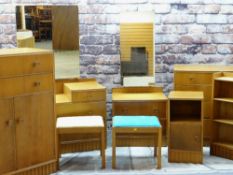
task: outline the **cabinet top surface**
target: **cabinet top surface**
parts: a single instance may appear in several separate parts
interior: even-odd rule
[[[196,64],[184,65],[180,64],[182,65],[174,65],[174,72],[186,72],[186,71],[190,72],[194,71],[192,72],[207,72],[205,73],[212,72],[229,71],[233,71],[233,65],[229,66],[228,64],[228,66],[224,65],[212,65],[204,64],[206,65],[202,64]]]
[[[121,101],[166,101],[167,99],[167,98],[163,93],[159,92],[148,92],[142,93],[144,92],[138,93],[131,93],[117,92],[112,94],[112,101],[116,101],[114,102]]]
[[[205,97],[204,96],[202,91],[171,91],[169,94],[168,98],[174,100],[201,100]]]
[[[219,77],[214,79],[216,80],[214,81],[220,81],[229,82],[233,82],[233,77]]]
[[[9,49],[0,49],[0,57],[10,56],[21,55],[39,54],[50,54],[54,52],[52,50],[48,50],[35,48],[11,48]]]
[[[65,83],[65,87],[66,86],[74,91],[81,91],[96,90],[101,90],[105,89],[105,87],[97,82],[95,81],[87,81],[85,82],[79,82]]]
[[[64,103],[68,103],[71,102],[67,96],[66,94],[56,94],[56,104]]]

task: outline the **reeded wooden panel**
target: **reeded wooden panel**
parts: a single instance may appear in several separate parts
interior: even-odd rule
[[[55,159],[55,140],[54,135],[55,129],[54,131],[55,124],[54,117],[52,117],[54,112],[53,109],[54,102],[53,101],[53,93],[40,93],[42,94],[37,94],[19,97],[16,97],[14,101],[15,107],[16,134],[17,161],[17,169],[23,168],[54,159]]]
[[[0,102],[0,134],[1,132],[0,141],[0,174],[3,174],[10,171],[14,170],[15,166],[14,167],[15,157],[15,152],[14,133],[14,124],[13,119],[14,121],[13,112],[13,99],[1,99]]]
[[[169,160],[168,160],[169,162],[186,163],[202,163],[203,161],[203,156],[201,152],[191,151],[175,150],[170,150],[169,153]]]
[[[120,26],[120,42],[121,60],[124,61],[130,61],[131,55],[131,47],[146,47],[146,51],[148,52],[148,65],[149,75],[153,75],[154,60],[153,55],[154,50],[153,35],[154,35],[153,28],[153,23],[121,23]]]

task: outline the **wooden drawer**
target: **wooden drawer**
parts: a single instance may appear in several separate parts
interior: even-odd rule
[[[202,135],[201,122],[196,122],[182,121],[172,122],[170,124],[170,147],[171,149],[191,151],[201,151],[202,147]]]
[[[0,91],[0,97],[10,97],[18,95],[23,93],[24,91],[24,81],[23,77],[18,77],[16,78],[0,79],[1,90]]]
[[[49,72],[53,72],[54,67],[53,66],[53,55],[49,54],[47,55],[43,55],[27,56],[23,59],[25,59],[24,64],[24,70],[25,74],[42,73]]]
[[[113,116],[116,115],[154,115],[159,117],[160,118],[166,118],[166,102],[113,102]]]
[[[193,85],[191,84],[211,85],[212,83],[212,75],[214,74],[210,73],[197,73],[181,72],[175,72],[175,84],[178,85]]]
[[[81,91],[73,91],[68,88],[69,87],[64,86],[64,90],[65,94],[67,94],[69,98],[72,102],[84,102],[101,101],[106,100],[106,91],[104,90],[97,90]]]
[[[175,88],[175,90],[179,90],[190,91],[203,91],[204,93],[204,101],[211,101],[212,95],[212,86],[200,85],[176,85]]]
[[[31,93],[35,92],[46,91],[53,90],[54,79],[53,78],[53,74],[42,74],[38,75],[26,76],[24,77],[25,89],[25,93]]]
[[[29,74],[38,73],[49,72],[53,72],[53,55],[37,55],[31,56],[17,56],[6,57],[0,58],[0,77],[9,77],[22,75]]]
[[[23,59],[23,57],[2,57],[4,58],[0,58],[0,75],[1,79],[3,77],[7,77],[19,75],[23,74],[24,70]]]
[[[83,103],[85,102],[79,103],[80,102],[70,103],[58,103],[56,104],[56,108],[57,116],[65,116],[80,115],[78,116],[85,115],[100,115],[104,117],[106,117],[106,103],[105,101],[102,101],[98,102],[89,102]]]

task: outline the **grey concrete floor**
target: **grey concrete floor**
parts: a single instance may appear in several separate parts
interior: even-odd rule
[[[93,151],[80,153],[68,154],[63,154],[61,160],[60,159],[61,170],[55,174],[60,175],[82,175],[80,174],[87,175],[92,174],[99,175],[103,174],[104,175],[108,174],[113,175],[123,174],[124,175],[144,175],[169,174],[173,175],[184,174],[193,174],[198,175],[200,174],[213,175],[217,174],[222,175],[233,175],[233,161],[226,159],[218,157],[212,156],[209,153],[209,148],[207,147],[204,148],[204,163],[200,164],[168,163],[167,147],[162,147],[162,169],[158,171],[155,167],[156,165],[156,161],[153,157],[153,148],[147,147],[142,148],[140,147],[135,147],[117,148],[117,169],[112,171],[111,166],[111,131],[108,131],[108,145],[106,151],[106,169],[102,170],[101,167],[101,160],[99,151]]]

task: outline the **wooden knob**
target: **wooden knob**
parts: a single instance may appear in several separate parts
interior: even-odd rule
[[[18,124],[24,121],[22,118],[17,118],[16,121],[17,125]]]
[[[35,87],[40,86],[41,83],[38,81],[36,82],[34,82],[34,86],[37,86]]]
[[[32,66],[35,67],[41,64],[39,63],[41,62],[36,61],[32,63]]]
[[[7,127],[8,127],[12,126],[14,122],[13,121],[11,118],[9,121],[8,119],[5,123]]]

